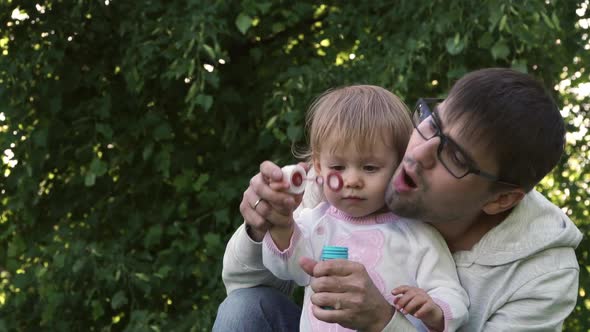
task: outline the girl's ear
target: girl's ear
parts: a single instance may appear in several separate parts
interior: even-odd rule
[[[487,203],[483,206],[483,210],[486,214],[490,215],[494,215],[508,210],[512,208],[518,204],[524,197],[526,193],[520,188],[516,188],[509,191],[496,194],[492,200]]]

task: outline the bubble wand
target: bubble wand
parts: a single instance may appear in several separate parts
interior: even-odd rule
[[[300,194],[304,192],[305,188],[305,181],[312,181],[321,186],[324,184],[324,180],[322,176],[318,175],[314,177],[307,177],[307,174],[304,168],[298,165],[290,165],[282,167],[283,179],[287,180],[289,184],[287,191],[292,194]],[[336,192],[341,190],[343,186],[343,180],[339,172],[333,171],[326,176],[326,184],[331,190]]]

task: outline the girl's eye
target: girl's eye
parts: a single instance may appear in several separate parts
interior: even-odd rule
[[[379,167],[377,166],[370,165],[366,165],[365,167],[364,165],[364,170],[368,172],[375,172],[379,170]]]
[[[336,171],[342,171],[344,170],[344,166],[338,165],[331,165],[333,166],[329,166],[329,169]]]

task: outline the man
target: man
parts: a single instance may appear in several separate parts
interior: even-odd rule
[[[386,197],[389,208],[398,215],[428,222],[442,234],[453,254],[461,283],[470,297],[469,322],[461,329],[465,331],[547,331],[560,330],[565,319],[574,308],[577,296],[579,268],[574,250],[581,240],[580,232],[566,215],[532,188],[555,166],[563,152],[565,128],[558,109],[549,93],[530,76],[508,69],[495,68],[470,72],[456,83],[445,100],[420,99],[412,115],[415,128],[402,161],[391,181]],[[224,259],[223,277],[229,296],[220,307],[214,330],[232,330],[232,323],[238,330],[297,330],[299,309],[283,295],[291,291],[292,283],[276,279],[262,265],[260,241],[269,225],[288,222],[301,198],[282,193],[280,168],[270,162],[264,162],[245,193],[240,208],[247,227],[241,226],[229,242]],[[362,264],[348,261],[315,262],[303,259],[300,266],[312,277],[314,313],[319,319],[363,331],[394,331],[413,330],[403,315],[395,310],[375,288]],[[337,303],[340,310],[322,310],[322,306],[333,306]],[[302,205],[313,206],[318,199],[311,198]]]

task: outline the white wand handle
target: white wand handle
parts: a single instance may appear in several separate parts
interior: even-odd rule
[[[307,174],[304,168],[298,165],[290,165],[282,167],[283,178],[287,180],[290,186],[287,191],[292,194],[299,194],[303,193],[305,189],[306,179]]]

